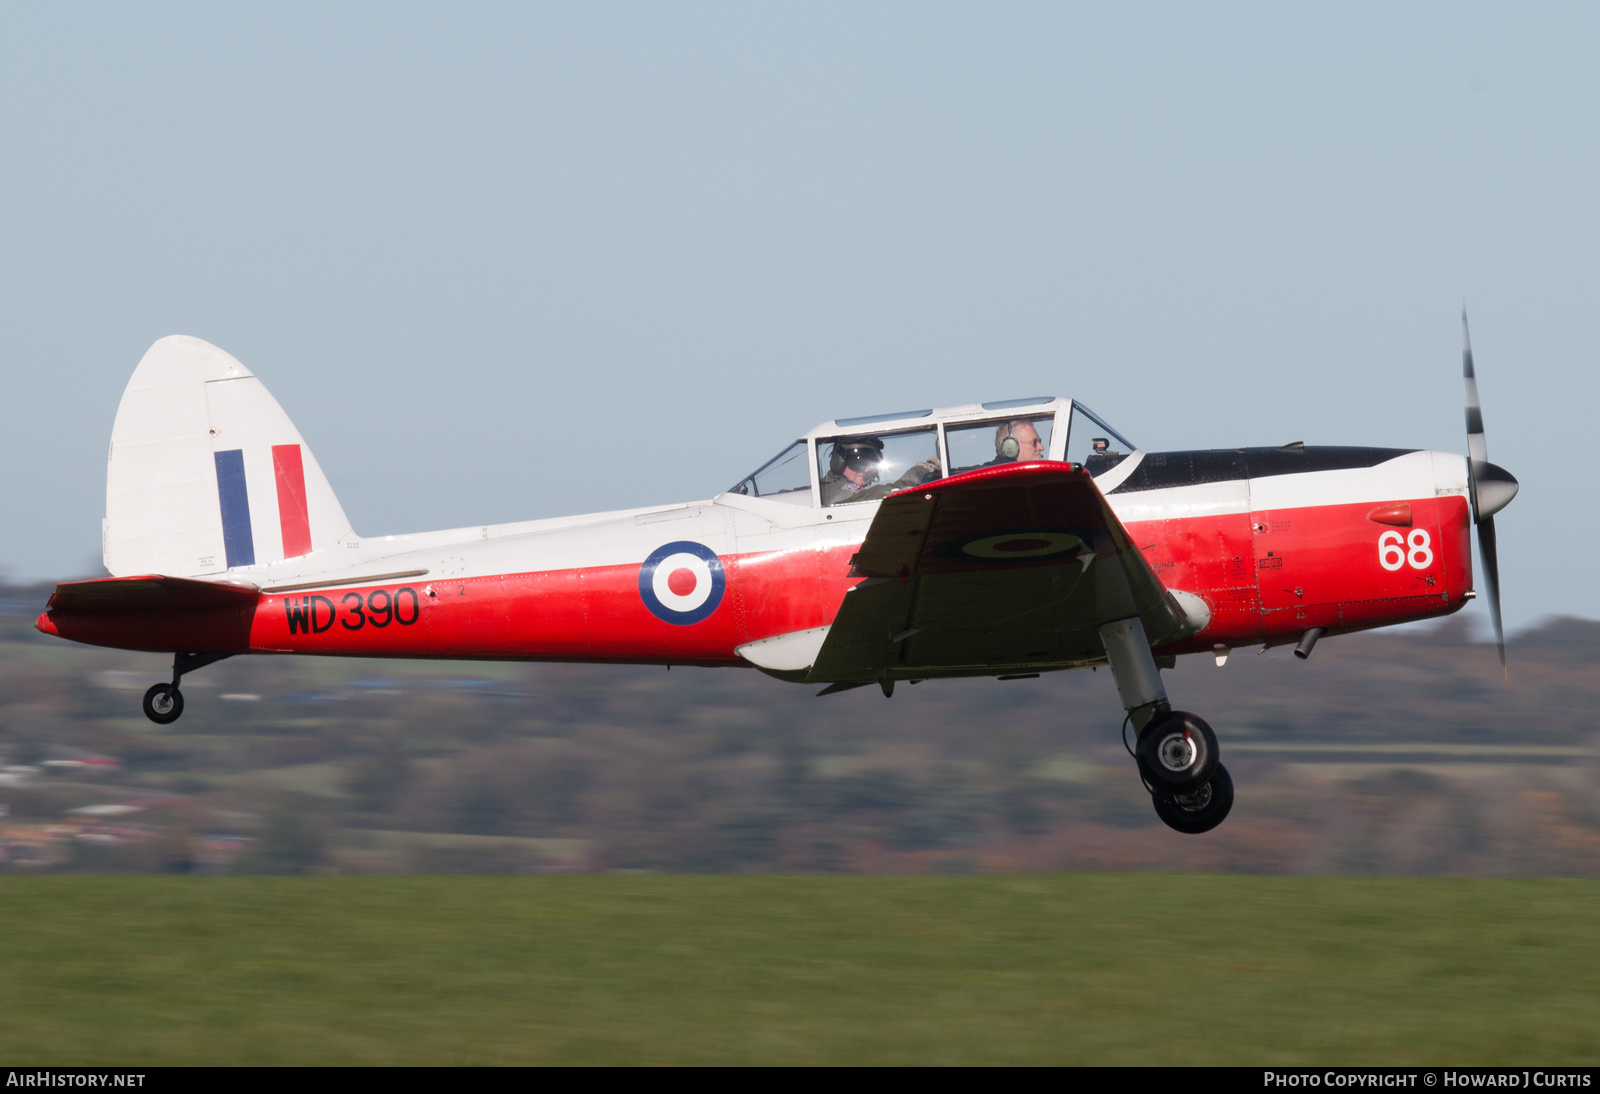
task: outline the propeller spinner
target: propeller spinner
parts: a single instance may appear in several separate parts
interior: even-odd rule
[[[1483,563],[1485,591],[1496,639],[1503,677],[1506,673],[1505,645],[1500,603],[1498,564],[1494,515],[1511,502],[1518,490],[1517,480],[1506,470],[1488,462],[1484,428],[1476,381],[1465,308],[1462,315],[1464,347],[1463,366],[1465,389],[1465,413],[1468,443],[1469,495],[1474,522],[1477,526],[1480,555]]]

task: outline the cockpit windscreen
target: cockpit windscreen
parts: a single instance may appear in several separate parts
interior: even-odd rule
[[[749,477],[732,488],[728,492],[808,506],[812,504],[810,473],[806,441],[800,440],[795,442]]]
[[[1068,438],[1066,458],[1069,462],[1081,464],[1092,476],[1097,477],[1120,463],[1137,448],[1087,408],[1074,403]]]

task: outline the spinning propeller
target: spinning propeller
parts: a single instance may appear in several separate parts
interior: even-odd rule
[[[1508,471],[1488,462],[1483,422],[1476,381],[1465,308],[1463,313],[1465,413],[1468,442],[1469,495],[1474,522],[1477,526],[1480,554],[1483,566],[1485,591],[1498,648],[1503,678],[1506,674],[1505,642],[1501,615],[1496,537],[1493,516],[1511,502],[1518,490],[1518,482]]]

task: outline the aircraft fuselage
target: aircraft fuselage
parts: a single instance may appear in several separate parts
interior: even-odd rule
[[[739,651],[760,640],[827,627],[852,585],[851,561],[881,503],[871,501],[824,510],[724,493],[707,501],[570,518],[350,541],[314,581],[233,572],[230,580],[257,580],[260,590],[249,610],[205,606],[156,618],[98,612],[83,619],[54,608],[40,617],[40,629],[81,642],[142,650],[749,666]],[[1460,455],[1441,452],[1315,447],[1147,453],[1101,478],[1106,499],[1164,585],[1202,600],[1210,616],[1199,631],[1156,648],[1157,655],[1293,642],[1310,627],[1338,633],[1449,614],[1464,605],[1472,585],[1466,462]],[[994,674],[1104,662],[1048,650],[1042,657],[990,662]],[[940,676],[939,665],[918,665],[912,656],[906,675]]]

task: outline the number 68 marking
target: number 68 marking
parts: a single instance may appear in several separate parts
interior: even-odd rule
[[[1378,555],[1380,564],[1385,570],[1396,571],[1408,563],[1413,569],[1427,569],[1434,562],[1434,555],[1431,549],[1429,534],[1425,529],[1413,529],[1404,540],[1398,531],[1385,531],[1378,540]]]

